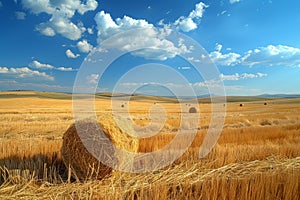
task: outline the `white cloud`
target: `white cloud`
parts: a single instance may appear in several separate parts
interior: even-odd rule
[[[153,26],[154,25],[150,24],[145,20],[137,20],[127,16],[125,16],[121,19],[122,18],[117,18],[115,22],[112,18],[110,14],[103,11],[96,13],[95,20],[97,24],[98,33],[98,42],[100,42],[115,34],[123,32],[129,30],[139,28],[152,28]]]
[[[201,2],[197,4],[196,3],[195,9],[191,11],[188,17],[182,16],[177,19],[174,23],[175,26],[179,29],[185,32],[188,32],[192,30],[197,29],[199,21],[202,17],[206,7],[207,8],[210,7],[202,2]]]
[[[93,34],[94,33],[92,28],[87,28],[87,30],[89,34]]]
[[[194,10],[190,12],[189,17],[193,19],[194,18],[201,18],[203,16],[204,10],[204,9],[210,7],[202,2],[201,2],[197,4],[196,5]]]
[[[212,60],[216,65],[227,66],[231,66],[235,65],[240,62],[239,59],[241,57],[240,54],[229,52],[231,53],[223,54],[221,53],[222,47],[222,45],[217,43],[215,49],[215,51],[211,52],[209,55]]]
[[[287,66],[291,67],[300,65],[300,49],[298,48],[282,45],[269,45],[265,47],[260,47],[256,49],[247,51],[241,60],[241,61],[243,65],[252,66],[256,65],[267,66]]]
[[[20,20],[25,20],[26,16],[26,13],[24,12],[16,11],[15,14],[17,19]]]
[[[162,26],[166,25],[164,23],[164,19],[161,19],[157,24],[157,25]]]
[[[0,8],[4,6],[3,5],[1,1],[0,2]]]
[[[33,62],[29,64],[29,66],[34,68],[41,69],[54,69],[54,66],[53,66],[49,64],[44,64],[39,62],[35,60]]]
[[[229,3],[232,4],[240,2],[242,0],[229,0]]]
[[[79,0],[22,0],[23,7],[28,9],[34,14],[46,13],[51,15],[49,21],[40,24],[36,26],[36,30],[43,34],[47,36],[53,36],[57,33],[69,39],[74,40],[80,39],[85,29],[82,24],[83,23],[74,24],[71,20],[75,13],[76,12],[82,15],[86,12],[94,10],[97,8],[98,4],[96,0],[88,0],[83,3]]]
[[[220,52],[222,49],[222,45],[217,43],[215,49],[216,51]]]
[[[259,47],[252,50],[247,51],[242,55],[234,52],[230,52],[226,54],[221,53],[222,45],[217,44],[214,51],[209,54],[210,58],[218,65],[225,66],[236,66],[234,65],[251,66],[259,65],[262,66],[279,66],[296,67],[300,67],[300,48],[293,47],[284,45],[270,45],[263,47]],[[231,49],[227,47],[226,51],[231,51]]]
[[[65,53],[68,58],[76,58],[80,56],[80,54],[76,54],[76,56],[69,48],[68,51],[67,49]]]
[[[212,52],[208,55],[211,57],[212,61],[214,61],[216,65],[228,66],[232,66],[237,64],[238,62],[239,64],[239,59],[241,56],[239,54],[235,53],[222,54],[221,52],[215,51],[213,52]]]
[[[258,72],[257,75],[259,77],[263,77],[267,76],[267,74]]]
[[[259,73],[253,74],[249,73],[251,74],[245,73],[244,72],[241,76],[241,79],[249,79],[258,78],[265,77],[268,75],[264,73]]]
[[[8,73],[8,71],[9,71],[7,67],[0,67],[0,73]]]
[[[156,28],[145,20],[141,19],[137,20],[127,16],[125,16],[122,18],[118,18],[114,21],[108,13],[101,11],[95,15],[95,20],[97,24],[98,36],[98,42],[100,43],[111,36],[123,32],[132,30],[126,37],[120,38],[110,42],[106,47],[117,48],[129,52],[135,49],[140,49],[139,51],[131,52],[134,56],[140,56],[149,59],[154,59],[165,60],[168,58],[172,58],[179,54],[188,50],[186,46],[181,43],[176,46],[170,41],[164,38],[171,33],[171,30],[166,26],[160,29]]]
[[[175,23],[176,27],[177,25],[179,29],[185,32],[188,32],[197,28],[197,24],[193,21],[194,20],[190,18],[186,18],[182,17],[178,19]]]
[[[81,40],[83,41],[79,41],[77,44],[77,46],[80,51],[81,52],[86,53],[90,52],[93,48],[94,47],[90,44],[89,44],[87,40]]]
[[[74,69],[73,68],[59,67],[57,68],[56,69],[56,70],[63,71],[74,71]]]
[[[234,73],[236,74],[228,75],[220,74],[220,79],[224,81],[230,80],[231,81],[235,81],[239,80],[240,76],[238,73]]]
[[[14,68],[0,67],[0,74],[2,74],[13,75],[14,77],[21,78],[30,78],[35,77],[33,78],[39,77],[44,79],[47,80],[53,81],[54,79],[54,77],[46,74],[45,72],[40,72],[36,70],[32,70],[27,67],[18,68]]]
[[[75,70],[71,68],[61,67],[57,67],[57,68],[49,64],[40,63],[39,61],[34,60],[33,62],[29,64],[29,66],[35,68],[43,70],[52,70],[67,71],[73,71]]]
[[[38,24],[40,25],[36,26],[36,30],[40,32],[40,33],[44,35],[49,36],[51,37],[56,35],[55,30],[50,27],[48,27],[44,24]]]
[[[48,0],[23,0],[22,3],[25,8],[30,9],[30,11],[34,14],[39,14],[44,12],[48,14],[51,14],[55,12],[55,8],[50,5],[50,1]]]
[[[80,4],[79,8],[78,9],[78,13],[82,15],[86,12],[89,11],[94,11],[98,6],[98,2],[95,0],[87,0],[86,3],[87,4]],[[69,0],[72,2],[75,0]]]
[[[260,78],[268,76],[266,75],[268,74],[260,73],[255,73],[257,74],[249,73],[244,73],[242,74],[236,73],[234,74],[228,75],[220,74],[220,79],[224,81],[235,81],[249,79]]]
[[[50,22],[42,23],[36,26],[36,30],[37,30],[42,34],[48,36],[53,36],[57,33],[71,40],[76,40],[81,38],[82,34],[84,31],[80,25],[81,24],[76,25],[67,18],[65,18],[62,14],[62,16],[59,14],[54,14],[56,15],[52,15],[51,19],[48,21]]]
[[[76,11],[80,14],[82,15],[86,12],[95,10],[98,6],[98,2],[95,0],[86,0],[85,3],[81,3],[81,0],[22,0],[23,6],[31,11],[32,13],[37,14],[44,13],[42,12],[49,14],[53,14],[57,11],[66,14],[70,19],[74,15]]]
[[[227,10],[223,10],[222,12],[217,14],[217,16],[219,16],[223,15],[227,13]]]
[[[98,82],[99,74],[92,74],[88,76],[87,75],[86,80],[89,82],[87,83],[93,84],[97,84]]]

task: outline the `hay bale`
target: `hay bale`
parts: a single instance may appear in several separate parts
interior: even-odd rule
[[[267,105],[267,102],[265,102],[264,105]]]
[[[99,180],[112,173],[112,168],[98,161],[104,159],[109,162],[111,166],[116,166],[121,164],[126,161],[126,158],[117,157],[117,159],[112,159],[115,155],[113,144],[114,145],[126,151],[137,152],[138,148],[138,140],[131,137],[119,128],[118,128],[111,116],[106,118],[105,123],[100,124],[99,122],[91,120],[85,120],[77,122],[77,124],[72,124],[64,134],[63,139],[63,143],[61,151],[63,161],[68,169],[71,169],[72,174],[77,180],[95,179]],[[91,148],[93,152],[89,152],[83,144],[88,144]],[[96,159],[92,154],[99,155]],[[78,131],[81,133],[79,138]],[[100,131],[104,134],[99,134]]]
[[[243,107],[244,105],[245,104],[240,104],[240,107]]]
[[[197,109],[195,107],[191,107],[189,110],[189,113],[197,113]]]

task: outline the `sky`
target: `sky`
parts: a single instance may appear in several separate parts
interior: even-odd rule
[[[221,82],[224,87],[226,95],[294,94],[299,94],[300,76],[300,1],[296,0],[206,0],[194,1],[171,0],[157,1],[133,0],[81,0],[0,0],[0,75],[0,90],[30,90],[64,92],[72,92],[75,80],[82,68],[93,67],[88,65],[89,57],[104,46],[104,42],[127,31],[128,38],[117,39],[111,40],[109,45],[125,53],[108,66],[103,74],[96,73],[104,67],[101,62],[94,64],[98,70],[86,76],[86,82],[97,86],[97,92],[109,92],[118,88],[120,92],[130,92],[134,88],[134,92],[156,95],[173,95],[172,90],[177,91],[179,95],[185,95],[186,85],[181,81],[186,80],[197,95],[207,94],[210,88],[219,87]],[[190,51],[194,51],[191,45],[187,45],[185,40],[172,40],[168,37],[176,31],[199,44],[207,52],[202,56],[196,52],[194,56],[184,60],[181,56]],[[216,67],[218,80],[214,79],[208,79],[197,72],[193,63],[199,62],[206,56],[213,62],[214,66],[203,64],[201,70],[207,70],[211,67]],[[174,78],[182,75],[184,79]],[[100,61],[103,54],[98,55]],[[138,30],[133,33],[129,30]]]

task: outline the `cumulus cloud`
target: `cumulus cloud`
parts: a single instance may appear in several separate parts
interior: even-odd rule
[[[118,18],[114,21],[109,13],[105,13],[104,11],[101,11],[96,14],[95,19],[97,26],[98,34],[97,32],[98,38],[98,42],[100,42],[106,39],[112,35],[123,32],[129,30],[139,28],[152,28],[153,26],[154,25],[150,24],[145,20],[141,19],[139,20],[131,18],[132,17],[125,16],[122,18]]]
[[[40,32],[42,34],[46,36],[50,36],[51,37],[56,35],[55,30],[50,27],[49,27],[43,23],[41,25],[40,23],[37,27],[36,25],[36,30]]]
[[[16,11],[15,14],[17,19],[20,20],[25,20],[26,17],[26,13],[18,11]]]
[[[54,0],[22,0],[23,7],[30,10],[34,14],[46,13],[51,16],[49,21],[41,23],[36,26],[36,31],[37,30],[42,34],[48,36],[53,36],[57,33],[69,39],[73,40],[77,40],[81,38],[82,34],[86,29],[83,27],[82,23],[74,24],[71,20],[75,13],[76,12],[82,15],[88,11],[96,10],[98,4],[96,0],[88,0],[83,3],[79,0],[58,0],[60,1]]]
[[[80,51],[80,52],[85,53],[86,53],[90,52],[93,48],[94,47],[90,44],[89,44],[87,40],[81,40],[83,41],[79,41],[77,44],[77,46]]]
[[[95,20],[97,24],[97,28],[98,42],[100,43],[112,35],[132,30],[126,37],[120,38],[110,42],[106,47],[122,49],[121,50],[130,52],[136,49],[141,49],[137,51],[131,52],[134,55],[143,57],[149,59],[154,59],[165,60],[168,58],[172,58],[181,53],[188,51],[187,47],[182,43],[174,44],[170,40],[164,39],[172,32],[168,27],[160,28],[156,28],[145,20],[141,19],[134,19],[125,15],[123,18],[118,18],[115,20],[112,19],[109,13],[106,13],[103,11],[100,12],[95,15]]]
[[[45,64],[41,63],[38,61],[34,60],[33,62],[29,64],[29,66],[34,68],[41,69],[54,69],[54,66],[53,66],[49,64]]]
[[[177,19],[174,23],[175,26],[180,30],[185,31],[183,32],[188,32],[192,30],[197,29],[199,21],[202,17],[206,7],[207,8],[210,7],[202,2],[201,2],[195,5],[195,9],[191,11],[188,17],[182,16]]]
[[[8,71],[9,71],[7,67],[0,67],[0,73],[8,73]]]
[[[48,36],[52,36],[56,35],[56,33],[60,34],[65,37],[71,40],[77,40],[81,38],[83,31],[82,27],[80,27],[80,24],[76,25],[67,18],[65,18],[62,14],[62,16],[59,14],[54,14],[56,15],[52,15],[51,20],[50,18],[49,22],[41,23],[40,24],[36,26],[36,30],[38,31],[42,34]]]
[[[223,45],[217,44],[215,48],[216,50],[210,53],[209,54],[210,58],[218,65],[223,66],[236,66],[234,65],[248,66],[252,67],[257,65],[262,66],[269,66],[267,67],[276,66],[300,67],[300,48],[293,47],[284,45],[269,45],[264,47],[260,47],[250,50],[249,50],[242,54],[234,53],[236,52],[231,52],[223,54],[221,51]]]
[[[18,68],[14,68],[0,67],[0,74],[2,74],[13,75],[14,77],[21,78],[33,78],[31,77],[37,78],[35,77],[44,78],[42,79],[53,81],[54,79],[54,77],[49,75],[44,72],[40,72],[36,70],[32,70],[27,67]]]
[[[228,75],[220,74],[220,79],[224,81],[235,81],[249,79],[260,78],[268,76],[266,75],[268,74],[260,73],[255,73],[257,74],[249,73],[244,73],[242,74],[236,73],[234,74]]]
[[[215,51],[211,52],[209,55],[212,60],[216,65],[227,66],[232,66],[237,64],[241,61],[239,60],[241,56],[242,55],[235,53],[231,52],[226,54],[221,53],[222,47],[222,45],[220,44],[216,44]]]
[[[229,3],[232,4],[240,2],[242,0],[229,0]]]
[[[214,61],[216,65],[228,66],[232,66],[238,64],[239,62],[240,54],[235,53],[231,53],[223,54],[222,53],[218,51],[213,51],[215,52],[211,52],[209,55],[212,60],[213,61]]]
[[[265,66],[290,66],[288,67],[300,66],[300,49],[294,47],[282,45],[267,45],[269,46],[256,48],[257,49],[247,51],[243,57],[242,57],[241,61],[243,65],[252,66],[256,65]]]
[[[80,54],[75,54],[69,49],[67,49],[65,53],[68,58],[76,58],[80,56]]]
[[[74,71],[74,69],[73,68],[59,67],[55,67],[49,64],[40,63],[39,61],[35,60],[29,64],[30,67],[43,70],[52,70],[67,71]]]

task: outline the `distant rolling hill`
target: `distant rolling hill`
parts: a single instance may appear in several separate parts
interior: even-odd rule
[[[72,98],[72,94],[68,93],[48,92],[44,92],[25,90],[16,90],[12,91],[4,91],[0,92],[0,98],[41,98],[50,99],[67,100],[71,100]],[[120,98],[120,99],[128,97],[132,100],[136,101],[143,100],[155,101],[166,102],[175,103],[179,101],[176,98],[168,97],[153,96],[143,95],[136,95],[118,94],[114,94],[106,92],[107,93],[96,93],[95,96],[96,99],[105,99],[116,98],[116,99]],[[81,97],[83,98],[86,96],[83,94],[78,94],[77,97]]]
[[[6,91],[0,92],[0,98],[39,98],[56,99],[72,99],[72,94],[63,93],[51,92],[45,92],[33,91],[25,90],[27,91],[21,90],[17,90],[19,91]]]
[[[4,91],[0,92],[0,98],[42,98],[51,99],[72,100],[72,93],[47,92],[43,92],[26,90],[15,90],[13,91]],[[107,99],[114,98],[119,99],[129,98],[134,101],[152,101],[174,103],[179,103],[176,97],[152,96],[140,94],[129,95],[120,93],[118,94],[113,94],[109,92],[104,93],[96,93],[95,96],[96,99]],[[300,100],[300,95],[294,94],[293,95],[289,94],[262,94],[264,95],[252,96],[227,96],[226,99],[227,102],[247,102],[264,101],[268,101],[278,99],[284,99],[299,98]],[[211,99],[209,95],[204,95],[198,98],[198,103],[210,103]],[[183,97],[184,101],[189,101],[189,98]],[[78,96],[84,98],[84,94],[78,94]]]
[[[298,94],[263,94],[256,97],[269,98],[300,98],[300,95]]]

